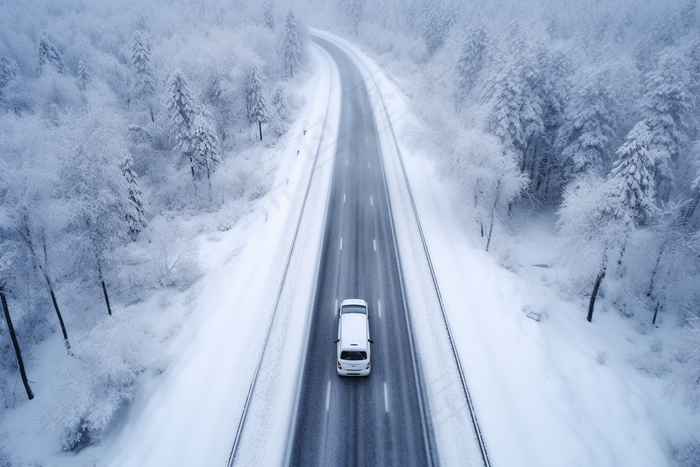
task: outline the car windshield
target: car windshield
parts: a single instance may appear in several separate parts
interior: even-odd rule
[[[342,312],[343,314],[348,313],[353,313],[366,314],[366,309],[364,306],[360,305],[347,305],[342,307]]]
[[[342,351],[341,354],[340,359],[343,360],[365,360],[367,359],[367,355],[365,351]]]

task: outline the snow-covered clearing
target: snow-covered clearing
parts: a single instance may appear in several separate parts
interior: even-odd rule
[[[401,141],[410,140],[410,134],[423,124],[411,111],[410,103],[373,60],[343,39],[337,38],[366,64],[389,109],[451,325],[493,465],[524,466],[655,466],[671,464],[674,446],[700,436],[700,421],[677,399],[667,397],[668,382],[637,370],[643,366],[671,366],[675,349],[661,347],[660,333],[678,334],[678,329],[665,327],[648,336],[638,332],[603,298],[599,304],[601,310],[592,324],[585,322],[587,301],[565,297],[560,285],[566,282],[565,271],[552,267],[554,243],[553,220],[544,216],[524,223],[527,227],[516,235],[502,233],[493,253],[486,253],[469,239],[458,219],[448,187],[440,182],[431,161]],[[430,295],[432,285],[420,258],[423,251],[410,220],[413,214],[402,191],[403,176],[388,141],[382,144],[410,305],[441,456],[446,466],[464,463],[459,451],[468,446],[469,431],[452,431],[461,424],[464,412],[454,373],[447,367],[441,375],[430,363],[438,361],[445,368],[451,356],[435,340],[441,333],[439,311]],[[380,130],[385,140],[389,132]]]

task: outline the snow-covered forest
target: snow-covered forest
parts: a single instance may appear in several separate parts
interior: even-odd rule
[[[60,435],[61,450],[75,451],[103,439],[118,411],[133,399],[135,378],[146,372],[161,374],[168,366],[167,343],[181,330],[187,311],[172,317],[143,312],[169,294],[189,290],[203,274],[197,237],[231,229],[269,190],[277,167],[268,155],[306,103],[297,91],[311,75],[308,25],[331,31],[367,50],[403,90],[413,113],[422,117],[405,143],[428,157],[452,195],[455,215],[475,244],[498,257],[504,267],[515,268],[508,247],[530,223],[548,224],[556,233],[555,260],[545,266],[562,272],[556,290],[581,304],[580,327],[601,314],[601,301],[624,318],[626,326],[643,336],[667,330],[633,365],[643,374],[664,380],[665,397],[681,401],[690,413],[700,412],[700,8],[697,0],[634,1],[564,0],[501,1],[423,0],[265,0],[261,2],[200,0],[83,2],[69,0],[11,1],[0,2],[0,296],[4,312],[0,324],[0,417],[37,394],[32,385],[32,372],[55,373],[57,384],[40,395],[51,401],[37,417],[44,429]],[[678,448],[679,465],[690,465],[700,457],[698,441]],[[0,467],[18,462],[0,430]]]
[[[679,398],[693,413],[700,409],[700,191],[700,8],[696,0],[638,2],[623,0],[607,2],[592,1],[466,2],[454,0],[340,0],[336,2],[315,2],[314,22],[342,35],[370,52],[380,65],[389,71],[423,121],[412,131],[410,145],[434,161],[440,178],[451,186],[456,214],[481,248],[506,250],[522,228],[534,221],[549,223],[556,229],[557,253],[554,265],[564,271],[559,287],[565,295],[581,299],[581,327],[597,317],[596,299],[603,295],[640,335],[654,333],[659,327],[672,328],[672,342],[658,342],[675,350],[661,359],[655,349],[639,371],[667,380],[667,396]]]
[[[118,409],[133,397],[133,380],[146,370],[162,372],[167,365],[163,338],[138,308],[161,291],[188,289],[201,275],[196,237],[202,233],[228,230],[268,190],[275,167],[265,156],[303,104],[296,91],[307,54],[308,33],[294,11],[282,3],[141,2],[121,1],[113,2],[3,2],[0,9],[0,291],[5,309],[0,325],[0,416],[32,394],[32,377],[51,352],[51,371],[59,374],[56,387],[42,389],[41,398],[53,401],[39,418],[51,431],[61,433],[62,449],[71,450],[99,439]],[[26,391],[20,378],[13,340],[16,336],[26,369]],[[13,457],[0,436],[0,465],[11,465]],[[37,355],[38,345],[57,333],[61,338]],[[183,316],[165,317],[174,330]],[[8,316],[16,334],[10,338]]]

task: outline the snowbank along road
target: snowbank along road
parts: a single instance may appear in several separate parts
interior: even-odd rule
[[[329,465],[357,466],[368,465],[436,465],[432,436],[406,308],[377,133],[371,104],[362,75],[350,57],[336,45],[315,35],[312,39],[332,56],[339,69],[342,92],[337,148],[317,287],[312,315],[289,461],[294,466]],[[369,303],[370,333],[374,342],[372,349],[371,375],[366,378],[339,377],[336,373],[335,338],[337,333],[338,305],[345,298],[361,298]]]

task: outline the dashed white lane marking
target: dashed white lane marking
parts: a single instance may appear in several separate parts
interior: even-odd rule
[[[368,168],[371,168],[371,164],[372,163],[368,162]]]
[[[346,194],[344,194],[343,201],[344,204],[346,200]]]
[[[333,312],[334,317],[336,313],[337,313],[338,309],[338,299],[336,299],[335,302],[335,306]]]
[[[342,250],[343,246],[343,239],[341,236],[340,243],[340,250]]]
[[[326,411],[329,411],[330,402],[331,388],[331,382],[329,379],[327,386],[326,405]],[[386,382],[385,384],[385,407],[386,405]]]
[[[377,251],[376,240],[375,238],[373,241],[373,245],[374,251]]]
[[[381,302],[382,301],[378,300],[378,314],[379,318],[382,318],[381,307]]]
[[[389,411],[388,404],[388,394],[387,385],[385,381],[384,383],[384,398],[385,412],[389,413],[387,412]],[[330,382],[329,380],[328,392],[329,390],[328,394],[330,394]],[[328,406],[328,401],[327,403],[327,408]]]
[[[373,198],[374,197],[370,196],[370,204],[373,205]]]
[[[346,159],[346,168],[348,165],[348,159]]]

